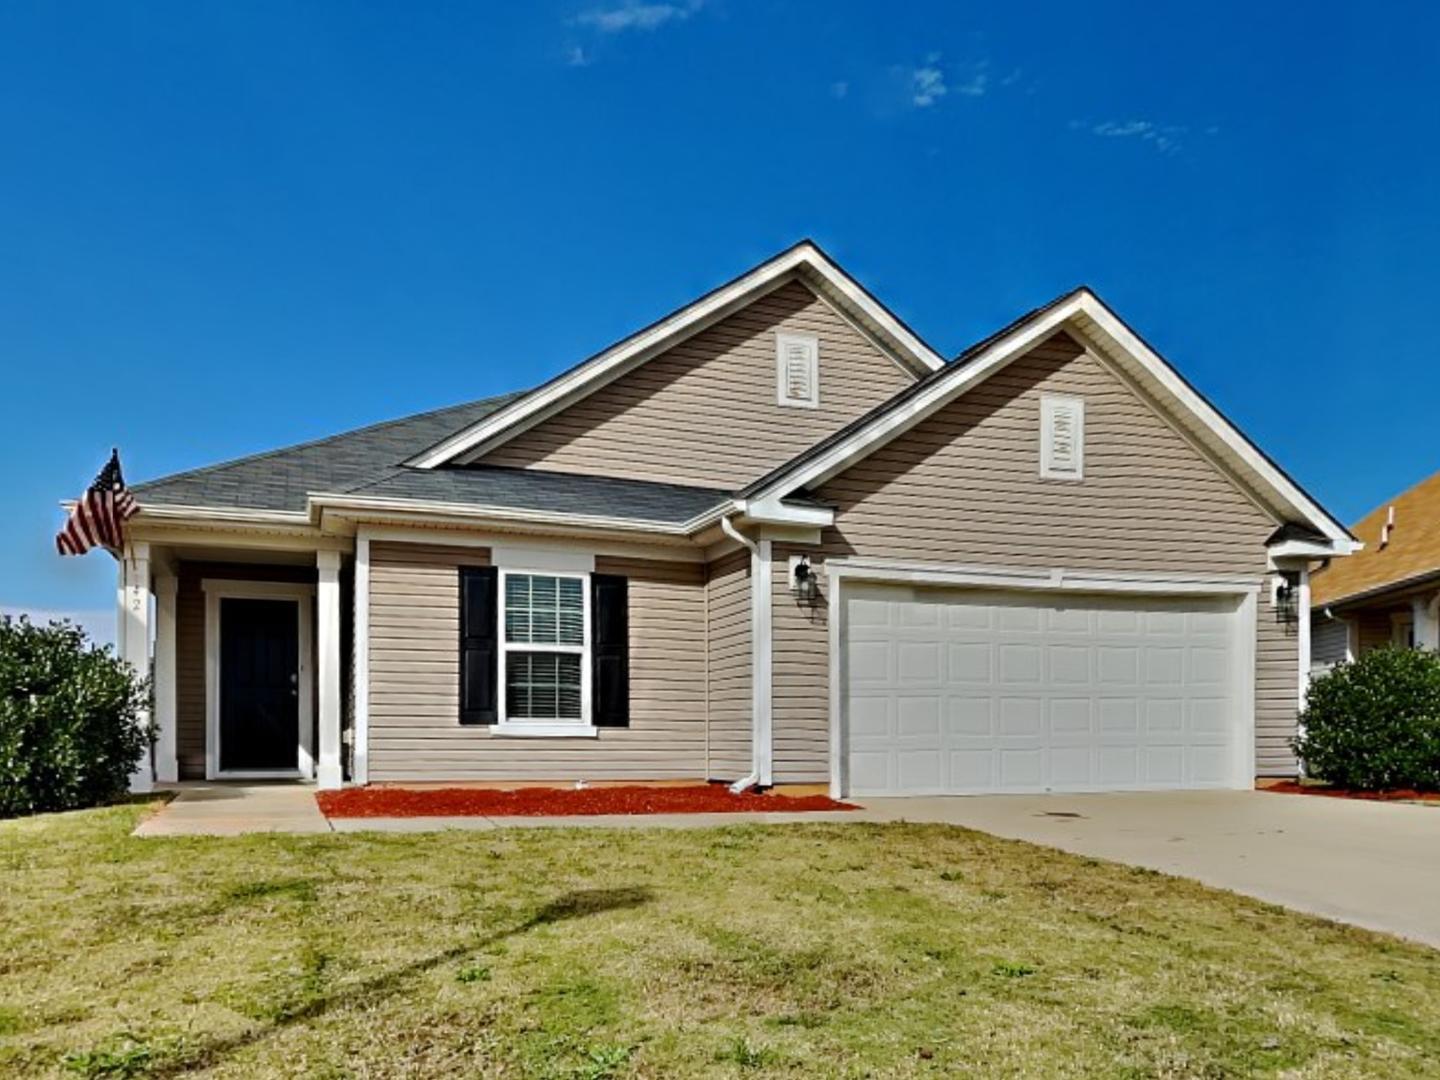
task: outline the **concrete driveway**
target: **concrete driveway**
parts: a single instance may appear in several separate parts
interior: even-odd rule
[[[1321,797],[1230,791],[1208,792],[883,799],[863,800],[870,816],[892,820],[943,822],[1182,876],[1303,911],[1440,946],[1440,807],[1366,802]]]

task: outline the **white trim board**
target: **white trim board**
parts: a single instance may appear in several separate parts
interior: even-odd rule
[[[315,586],[308,583],[290,583],[206,578],[200,583],[205,599],[205,776],[206,780],[229,779],[312,778],[315,774],[314,719],[314,696],[315,690],[313,604]],[[274,599],[295,601],[298,613],[297,649],[298,653],[297,766],[292,770],[247,770],[233,771],[220,769],[220,638],[221,632],[220,601],[226,598]]]
[[[778,512],[782,499],[802,489],[813,489],[885,445],[1062,329],[1093,345],[1127,369],[1132,377],[1140,376],[1144,390],[1185,417],[1195,434],[1233,468],[1280,520],[1299,518],[1330,540],[1329,555],[1347,555],[1358,546],[1345,528],[1312,500],[1088,289],[1080,289],[995,339],[971,357],[933,378],[898,406],[885,411],[814,457],[804,457],[743,494],[748,513]]]
[[[661,320],[601,352],[521,398],[474,423],[406,462],[419,468],[434,468],[447,463],[470,461],[542,418],[578,400],[611,380],[796,278],[821,286],[831,300],[841,300],[884,334],[887,350],[909,360],[916,373],[939,370],[946,362],[812,242],[803,241]]]

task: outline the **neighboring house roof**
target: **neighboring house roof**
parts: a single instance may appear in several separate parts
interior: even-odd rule
[[[844,271],[813,241],[803,240],[756,267],[598,353],[483,418],[441,439],[405,463],[427,469],[455,463],[473,462],[499,444],[568,406],[789,281],[800,279],[895,358],[920,375],[944,368],[945,360],[896,315]]]
[[[825,482],[934,413],[1036,345],[1062,330],[1089,344],[1160,404],[1187,434],[1221,460],[1269,509],[1279,523],[1294,523],[1318,533],[1343,555],[1354,546],[1354,537],[1237,428],[1088,288],[1082,286],[1031,312],[961,353],[953,363],[932,373],[739,492],[751,513]]]
[[[1352,529],[1365,546],[1363,550],[1313,573],[1311,580],[1311,601],[1313,606],[1327,606],[1440,576],[1440,472],[1369,512]],[[1386,541],[1384,532],[1392,507],[1394,511],[1394,525]]]

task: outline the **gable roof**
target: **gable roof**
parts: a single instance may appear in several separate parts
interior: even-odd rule
[[[1311,577],[1311,604],[1319,607],[1356,599],[1407,584],[1418,584],[1428,578],[1440,575],[1440,472],[1372,510],[1354,526],[1353,531],[1366,548],[1356,554],[1313,573]],[[1392,506],[1395,512],[1394,525],[1387,542],[1382,544],[1384,529]]]
[[[499,444],[574,403],[627,372],[790,281],[801,280],[883,346],[885,350],[920,375],[943,368],[945,360],[896,315],[838,266],[816,243],[805,239],[752,269],[589,358],[506,405],[439,440],[405,463],[423,469],[474,461]]]
[[[960,354],[953,363],[929,375],[738,493],[751,516],[784,515],[779,504],[793,493],[814,488],[873,452],[1054,334],[1064,331],[1091,345],[1162,405],[1185,433],[1217,456],[1281,523],[1300,524],[1321,535],[1341,555],[1355,548],[1354,537],[1222,414],[1087,287],[1081,286],[1030,312]]]

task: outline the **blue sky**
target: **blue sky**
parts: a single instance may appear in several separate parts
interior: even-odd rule
[[[852,4],[589,0],[566,3],[184,3],[66,5],[13,2],[0,7],[0,446],[7,514],[0,521],[0,608],[106,612],[113,596],[113,566],[103,554],[62,561],[52,553],[60,498],[78,494],[115,443],[136,480],[537,382],[803,236],[812,236],[943,352],[951,353],[1078,282],[1092,285],[1297,478],[1346,521],[1438,468],[1436,349],[1426,322],[1440,284],[1440,10],[1433,5]]]

